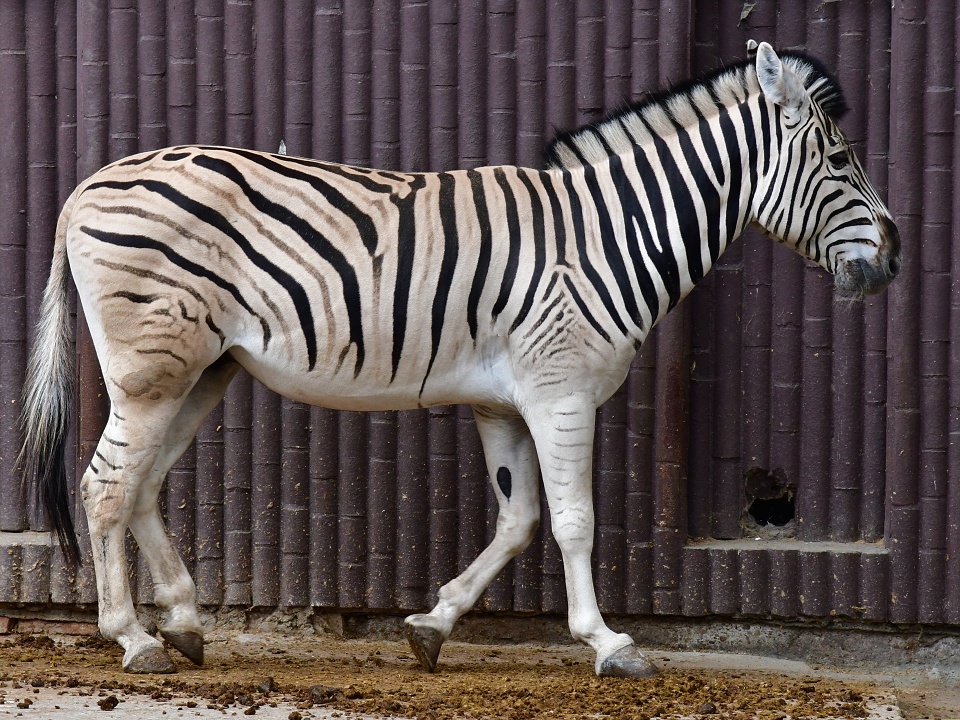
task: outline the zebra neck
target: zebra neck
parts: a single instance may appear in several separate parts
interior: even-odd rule
[[[634,146],[633,152],[609,156],[605,162],[584,167],[586,186],[607,187],[609,195],[591,191],[596,207],[602,244],[608,261],[615,254],[630,259],[633,297],[639,311],[640,327],[646,332],[683,299],[712,267],[721,254],[752,220],[752,201],[756,184],[756,147],[750,148],[737,134],[729,113],[708,124],[717,126],[708,139],[702,130],[678,129],[675,136],[654,136],[647,144]],[[697,153],[696,146],[707,148],[705,153]]]

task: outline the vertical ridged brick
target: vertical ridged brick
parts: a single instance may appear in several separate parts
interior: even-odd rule
[[[709,572],[707,578],[709,585],[709,608],[711,614],[720,615],[732,615],[740,612],[740,607],[738,565],[737,550],[712,548],[709,551]]]
[[[22,601],[23,566],[23,558],[24,546],[12,545],[0,548],[0,603],[16,603]]]
[[[768,585],[770,596],[770,615],[787,618],[795,617],[799,614],[800,602],[798,589],[799,585],[799,552],[791,550],[772,550],[769,554],[769,574]]]
[[[469,168],[487,164],[486,116],[487,92],[487,65],[485,61],[487,49],[486,10],[483,0],[459,4],[458,45],[458,150],[461,167]]]
[[[167,23],[166,4],[161,0],[142,1],[137,4],[135,17],[138,35],[136,52],[137,90],[135,95],[138,126],[139,149],[146,150],[167,146],[169,124],[167,91],[168,63],[172,66],[175,60],[167,57]],[[171,6],[170,28],[173,32],[183,28],[185,7]],[[176,39],[169,50],[173,53],[184,53],[184,41]],[[182,133],[180,138],[173,142],[189,142]],[[173,81],[186,79],[181,76]]]
[[[28,96],[27,32],[24,6],[10,2],[0,9],[0,139],[2,146],[11,155],[0,166],[0,191],[5,202],[4,212],[0,214],[0,258],[4,262],[0,274],[0,308],[3,324],[0,334],[0,463],[0,496],[10,499],[0,504],[0,531],[22,531],[28,528],[27,495],[23,490],[16,464],[16,456],[20,443],[19,423],[19,383],[25,372],[26,346],[26,255],[29,182],[25,182],[31,153],[36,148],[28,133],[28,122],[39,100]]]
[[[960,547],[960,456],[960,380],[960,343],[951,342],[948,355],[950,384],[949,397],[949,417],[948,421],[949,445],[947,453],[948,476],[951,481],[947,489],[947,523],[946,546],[950,548]],[[945,575],[944,622],[960,623],[960,562],[956,562],[952,553],[951,560],[947,563]],[[950,304],[950,338],[960,337],[960,284],[954,281],[951,285]],[[954,138],[952,158],[952,168],[960,168],[960,143],[956,139],[956,134],[960,129],[960,94],[954,89]],[[954,193],[951,205],[954,227],[960,220],[960,193]],[[960,268],[960,244],[953,243],[951,250],[951,268]],[[954,56],[954,78],[960,71],[960,58]],[[960,17],[954,22],[954,38],[960,31]],[[952,175],[956,183],[957,172]]]
[[[457,498],[456,418],[454,405],[431,407],[428,417],[427,437],[429,488],[430,565],[428,579],[431,604],[438,589],[457,574]]]
[[[370,607],[387,609],[395,607],[395,570],[397,515],[397,414],[390,412],[370,413],[368,425],[369,473],[367,492],[368,527],[367,532],[368,559],[367,564],[367,602]]]
[[[365,414],[357,412],[340,412],[339,416],[338,479],[337,511],[338,525],[338,546],[337,553],[339,606],[345,608],[355,608],[364,606],[364,597],[367,581],[367,524],[366,481],[368,469],[367,432],[367,419]]]
[[[460,405],[457,409],[457,484],[458,510],[457,572],[463,572],[483,550],[485,537],[485,521],[484,500],[488,483],[488,474],[473,413],[469,406]],[[536,553],[538,560],[536,566],[538,573],[538,592],[543,568],[539,561],[540,550],[530,547],[524,555],[528,557]]]
[[[515,0],[487,0],[487,115],[486,119],[487,133],[487,144],[486,155],[490,164],[506,164],[515,162],[516,152],[516,113],[517,97],[516,84],[517,80],[515,35]]]
[[[546,114],[546,7],[545,3],[520,3],[516,9],[517,103],[517,142],[516,163],[523,166],[539,167],[542,163],[545,142]]]
[[[830,594],[830,582],[829,569],[830,557],[826,552],[820,551],[801,552],[799,566],[799,588],[801,611],[803,615],[814,617],[826,617],[831,609]]]
[[[196,64],[196,102],[196,141],[207,144],[224,144],[225,88],[224,69],[225,65],[224,54],[225,39],[224,0],[198,0],[195,6],[196,12],[196,43],[197,47]]]
[[[922,259],[920,242],[903,242],[903,268],[889,295],[887,425],[886,443],[887,483],[886,538],[891,550],[891,621],[912,623],[917,619],[918,561],[917,537],[919,488],[918,483],[922,428],[920,414],[920,328],[917,322],[921,308]],[[891,210],[903,238],[920,238],[922,231],[923,156],[914,149],[923,145],[924,48],[926,44],[926,3],[906,1],[893,8],[891,28],[891,107],[899,108],[891,123],[890,171]]]
[[[625,582],[627,586],[625,602],[627,612],[649,612],[652,605],[653,567],[653,485],[655,412],[654,408],[655,344],[649,343],[641,348],[628,373],[627,384],[625,507],[625,531],[628,556]]]
[[[310,407],[284,398],[281,402],[281,424],[282,428],[280,462],[279,535],[280,554],[279,605],[300,607],[309,605],[310,503],[310,439],[309,435]]]
[[[770,591],[770,554],[762,549],[754,550],[738,550],[738,575],[739,579],[740,611],[745,615],[763,616],[770,613],[769,595]]]
[[[309,596],[311,605],[327,608],[338,608],[338,570],[337,559],[338,537],[337,514],[338,501],[337,483],[339,463],[339,429],[336,411],[314,407],[310,412],[309,496],[310,500],[310,575]]]
[[[315,158],[331,161],[343,161],[344,120],[342,116],[343,98],[343,50],[342,46],[344,25],[343,4],[338,0],[326,0],[315,4],[313,31],[315,53],[313,59],[313,134],[312,153]]]
[[[705,579],[709,577],[710,560],[709,551],[687,547],[683,551],[683,567],[681,583],[681,613],[686,616],[701,616],[706,615],[710,612],[709,599],[709,586]]]
[[[680,610],[680,577],[682,565],[682,549],[687,533],[687,452],[686,418],[689,377],[689,303],[684,303],[660,324],[656,332],[656,383],[654,392],[657,411],[654,457],[653,511],[655,526],[653,534],[653,555],[654,613],[675,614]],[[665,85],[671,78],[688,76],[691,70],[690,44],[672,43],[671,38],[691,36],[693,5],[687,0],[665,0],[661,5],[659,29],[661,51],[660,82]]]
[[[397,555],[397,603],[401,609],[422,609],[426,601],[430,547],[429,529],[428,494],[427,419],[425,410],[399,412],[397,431],[397,545],[404,550]]]
[[[372,59],[371,86],[372,102],[371,113],[372,139],[371,158],[373,166],[390,170],[402,170],[400,155],[400,56],[399,5],[391,0],[379,0],[374,4],[373,11],[378,20],[372,27]]]
[[[920,396],[921,436],[919,490],[919,506],[918,621],[925,623],[943,622],[945,591],[944,575],[947,555],[955,552],[946,544],[948,471],[950,396],[949,359],[950,334],[950,315],[940,310],[950,304],[952,284],[956,282],[944,258],[949,257],[957,232],[952,210],[953,184],[955,80],[954,71],[956,11],[944,4],[934,4],[927,9],[924,105],[924,136],[922,240],[920,252],[921,273],[920,356]]]

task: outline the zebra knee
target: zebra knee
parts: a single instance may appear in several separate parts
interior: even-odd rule
[[[94,459],[81,479],[80,488],[81,498],[91,532],[104,532],[119,522],[127,523],[133,503],[129,493],[117,470],[102,468]]]
[[[512,555],[517,555],[527,548],[535,535],[540,523],[539,506],[535,511],[530,508],[511,508],[507,511],[502,512],[498,521],[497,536],[504,542],[506,551]]]

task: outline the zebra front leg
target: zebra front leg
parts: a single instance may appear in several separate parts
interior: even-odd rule
[[[536,444],[554,535],[562,554],[568,603],[568,622],[573,637],[591,646],[596,652],[595,672],[600,676],[646,677],[656,674],[656,669],[635,647],[630,635],[612,632],[604,622],[598,607],[592,574],[591,558],[594,535],[594,510],[592,494],[592,459],[596,409],[592,403],[567,399],[561,403],[532,410],[527,416]]]
[[[159,632],[170,644],[196,665],[203,665],[203,632],[198,613],[196,587],[179,554],[171,541],[161,518],[157,501],[160,488],[170,469],[191,443],[204,419],[223,397],[227,387],[239,368],[238,364],[225,356],[205,370],[191,391],[170,427],[149,479],[140,489],[130,521],[130,528],[148,566],[154,586],[154,601],[165,616]]]
[[[530,432],[522,418],[516,415],[499,415],[475,407],[474,412],[484,451],[487,467],[499,506],[496,534],[492,542],[470,565],[462,574],[442,587],[438,594],[438,602],[430,613],[410,615],[406,620],[407,636],[413,651],[424,668],[431,672],[435,669],[442,644],[450,634],[456,621],[475,604],[480,595],[506,564],[528,546],[539,524],[539,471],[536,452]]]

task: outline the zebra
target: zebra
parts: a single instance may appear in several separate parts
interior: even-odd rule
[[[554,140],[544,169],[503,166],[430,173],[382,171],[235,148],[183,146],[145,152],[112,163],[82,182],[67,200],[58,221],[52,263],[25,383],[22,413],[25,472],[34,477],[66,558],[79,560],[62,461],[72,391],[68,287],[71,272],[104,376],[111,411],[96,452],[80,483],[97,581],[100,632],[124,647],[123,668],[130,672],[171,672],[175,668],[161,641],[147,633],[136,617],[126,574],[124,535],[129,526],[152,574],[163,638],[195,664],[204,661],[195,585],[167,535],[157,504],[161,483],[240,368],[288,398],[336,409],[391,410],[466,402],[473,409],[499,511],[494,539],[464,572],[441,588],[434,608],[405,618],[406,636],[424,669],[434,671],[444,640],[504,565],[529,544],[539,523],[541,483],[563,561],[571,635],[596,651],[595,672],[602,676],[649,676],[657,671],[628,635],[608,628],[598,608],[591,570],[594,517],[591,482],[595,410],[621,386],[637,350],[655,324],[682,300],[747,226],[754,225],[835,276],[835,287],[854,295],[880,292],[897,274],[901,263],[899,231],[836,123],[845,107],[840,85],[816,59],[760,43],[749,59],[660,94]]]

